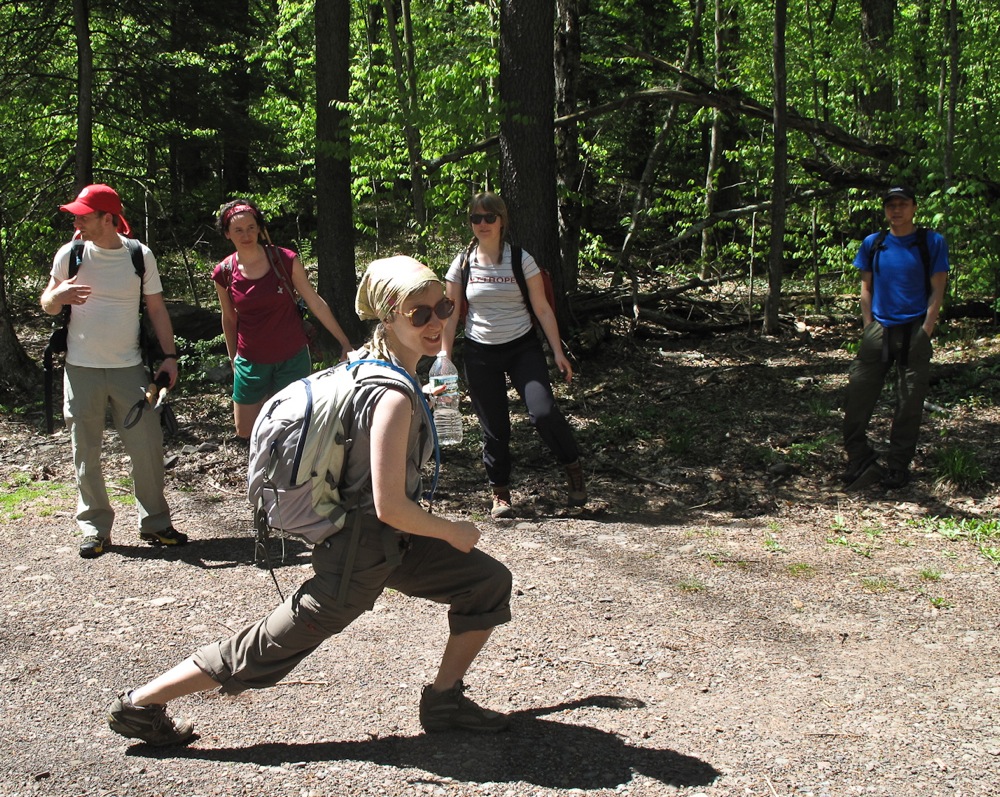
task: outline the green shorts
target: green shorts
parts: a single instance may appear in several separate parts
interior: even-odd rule
[[[232,398],[235,403],[251,405],[259,403],[291,383],[307,376],[311,373],[311,362],[308,347],[304,347],[301,351],[288,360],[274,364],[256,364],[238,355],[233,362],[234,380]]]

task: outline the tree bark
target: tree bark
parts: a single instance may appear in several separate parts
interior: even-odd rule
[[[622,272],[631,274],[630,257],[636,239],[643,228],[649,204],[648,195],[654,182],[662,153],[666,146],[666,142],[677,115],[679,104],[676,100],[671,103],[647,157],[636,195],[633,200],[629,228],[619,254],[615,279]],[[693,0],[692,9],[692,25],[688,38],[683,65],[684,72],[690,69],[701,34],[701,22],[704,10],[704,0]],[[679,80],[676,89],[682,88]]]
[[[252,19],[249,0],[231,0],[226,5],[232,21],[231,36],[239,43],[230,59],[230,69],[227,79],[227,99],[231,110],[221,117],[223,176],[223,189],[227,198],[244,194],[250,189],[250,138],[246,132],[253,127],[250,112],[252,93],[252,81],[244,50],[251,46],[251,37],[244,21]]]
[[[350,151],[350,119],[347,111],[337,105],[349,100],[349,46],[350,0],[315,0],[317,120],[316,164],[318,291],[329,304],[348,337],[356,344],[362,342],[363,328],[353,309],[357,279],[355,263]],[[323,340],[330,346],[329,333],[323,330]]]
[[[785,49],[785,36],[787,16],[787,0],[776,0],[773,43],[774,105],[774,134],[772,220],[771,224],[768,293],[765,301],[764,330],[766,334],[777,334],[779,327],[779,314],[783,273],[783,248],[786,219],[787,148],[787,128],[785,119],[787,100],[787,83]]]
[[[535,257],[537,262],[551,270],[556,298],[556,313],[562,321],[566,314],[565,281],[560,267],[557,214],[554,131],[554,0],[502,0],[500,23],[500,97],[504,110],[500,125],[501,187],[511,217],[513,238]]]
[[[896,0],[861,0],[861,12],[862,40],[866,49],[872,56],[870,64],[868,85],[862,88],[860,102],[861,110],[866,116],[871,117],[878,113],[892,112],[894,105],[893,85],[884,66],[884,59],[888,56],[894,32],[894,20],[896,8]]]
[[[956,129],[955,120],[958,101],[958,87],[961,79],[960,70],[960,50],[958,20],[959,14],[956,0],[950,0],[947,22],[948,38],[948,69],[949,75],[948,98],[945,132],[945,143],[943,155],[943,163],[944,179],[946,187],[951,187],[953,180],[953,172],[955,133]]]
[[[75,179],[77,191],[88,185],[93,183],[93,54],[90,33],[89,0],[74,0],[73,5],[75,31],[77,47],[77,131],[75,149]]]
[[[418,98],[415,69],[414,47],[410,4],[409,0],[402,0],[401,5],[404,36],[401,44],[397,28],[398,24],[395,8],[395,0],[383,0],[386,17],[386,30],[390,42],[397,85],[397,99],[402,117],[403,133],[407,149],[412,210],[419,234],[426,230],[427,218],[424,190],[424,176],[422,166],[422,147],[419,128],[416,123],[418,108]],[[418,235],[417,245],[419,254],[425,255],[426,245],[423,235]]]
[[[718,209],[732,208],[739,204],[739,192],[737,186],[739,182],[737,163],[724,159],[724,153],[733,146],[735,137],[733,131],[736,125],[732,115],[717,108],[714,112],[711,130],[709,159],[706,171],[706,186],[705,203],[706,215],[711,215]],[[715,56],[714,75],[716,89],[725,90],[731,82],[735,65],[734,53],[739,44],[739,32],[738,9],[726,0],[715,0]],[[716,241],[707,227],[702,236],[701,256],[703,261],[702,276],[706,279],[710,272],[709,261],[717,249]]]
[[[6,245],[0,240],[0,395],[19,400],[29,396],[37,399],[41,376],[40,368],[28,356],[20,342],[13,327],[6,291]],[[3,227],[8,226],[4,220]]]
[[[561,254],[561,270],[564,288],[568,291],[575,291],[578,285],[578,267],[582,211],[580,198],[583,193],[583,169],[580,157],[578,124],[570,123],[555,130],[556,139],[559,235]],[[557,116],[570,115],[576,111],[580,69],[581,46],[579,26],[579,0],[556,0],[557,28],[555,40],[555,91]]]

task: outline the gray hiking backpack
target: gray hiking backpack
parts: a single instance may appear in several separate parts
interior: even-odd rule
[[[248,473],[248,499],[254,509],[258,535],[274,529],[316,545],[342,529],[348,510],[343,503],[340,490],[345,461],[345,451],[350,442],[345,436],[345,416],[358,386],[372,384],[403,390],[413,402],[422,404],[434,439],[435,471],[430,496],[436,488],[440,459],[436,433],[427,403],[416,380],[402,368],[382,360],[360,358],[320,371],[287,386],[272,397],[262,408],[251,433]]]

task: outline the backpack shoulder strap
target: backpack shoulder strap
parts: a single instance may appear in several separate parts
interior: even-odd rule
[[[136,275],[142,280],[145,275],[145,262],[141,244],[138,240],[130,238],[125,238],[125,245],[129,252]]]
[[[68,275],[71,280],[79,271],[82,261],[82,257],[85,245],[83,240],[75,240],[72,244],[70,255],[68,271]]]
[[[534,322],[536,319],[530,299],[530,295],[523,269],[523,251],[521,247],[512,243],[510,245],[511,251],[512,271],[521,293],[526,309]]]
[[[234,271],[237,265],[236,260],[237,256],[235,252],[225,258],[221,264],[222,270],[226,277],[226,284],[225,286],[232,299],[232,295],[231,291],[234,277]]]
[[[462,298],[466,299],[467,288],[471,272],[471,261],[472,253],[477,247],[477,242],[474,238],[466,249],[462,257],[461,266],[462,290]]]
[[[872,244],[869,254],[869,265],[872,272],[871,291],[872,301],[874,301],[874,297],[876,282],[876,277],[878,273],[878,263],[881,253],[885,247],[885,241],[888,234],[888,229],[881,229]]]
[[[869,265],[873,273],[877,273],[879,255],[884,248],[884,243],[888,234],[888,229],[881,229],[877,235],[869,251]]]

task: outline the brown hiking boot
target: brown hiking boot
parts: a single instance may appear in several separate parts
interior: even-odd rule
[[[493,491],[492,507],[490,511],[491,516],[495,519],[503,519],[513,517],[515,513],[512,504],[511,495],[509,489],[505,488],[495,487]]]
[[[461,730],[484,733],[495,733],[508,729],[510,721],[508,716],[479,706],[463,694],[465,687],[461,679],[454,687],[443,692],[436,692],[431,685],[425,686],[422,692],[419,711],[420,724],[427,733],[455,730]]]
[[[133,705],[126,691],[109,705],[107,720],[110,728],[117,733],[128,738],[136,738],[154,746],[165,746],[183,744],[191,740],[194,735],[194,729],[192,723],[182,718],[172,718],[167,714],[165,705],[155,705],[140,707]]]
[[[565,466],[568,485],[568,506],[581,507],[585,505],[587,501],[587,494],[581,462],[578,460],[575,462]]]

